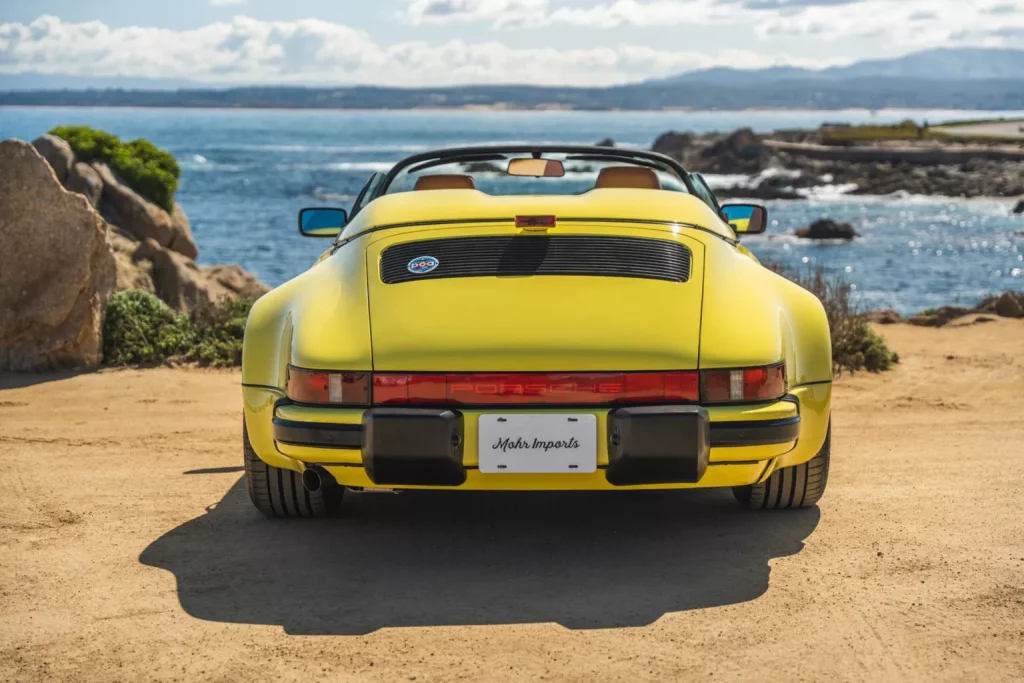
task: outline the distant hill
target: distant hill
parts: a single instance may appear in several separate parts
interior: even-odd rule
[[[603,88],[549,87],[518,85],[487,85],[433,88],[248,86],[213,88],[186,81],[165,83],[146,81],[141,84],[115,79],[79,79],[74,89],[57,89],[58,75],[33,79],[25,74],[11,87],[11,76],[0,77],[0,105],[179,107],[392,109],[455,107],[500,107],[518,109],[560,108],[588,110],[655,110],[673,108],[714,109],[776,108],[838,109],[927,108],[931,109],[1024,110],[1024,50],[970,49],[929,50],[890,60],[875,60],[821,70],[783,67],[755,70],[716,68],[682,74],[667,79]]]
[[[666,78],[649,80],[648,84],[717,82],[737,84],[768,80],[806,80],[835,81],[868,78],[893,78],[931,80],[1021,80],[1024,76],[1024,50],[977,48],[938,48],[909,54],[898,58],[861,61],[848,66],[827,68],[818,70],[786,66],[761,69],[737,69],[722,67],[687,72]]]

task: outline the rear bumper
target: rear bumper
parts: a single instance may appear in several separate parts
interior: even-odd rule
[[[363,447],[363,424],[339,424],[297,421],[276,416],[272,419],[274,440],[281,445],[297,447],[349,449],[359,450]],[[710,422],[710,446],[715,447],[743,447],[772,445],[792,443],[798,439],[800,434],[800,415],[759,421]]]
[[[708,433],[704,467],[690,453],[690,464],[684,467],[676,460],[668,476],[657,466],[653,476],[617,479],[608,472],[615,469],[615,447],[608,439],[615,422],[614,411],[598,409],[580,411],[595,414],[598,430],[598,470],[590,474],[493,474],[480,472],[477,449],[479,416],[493,411],[480,410],[446,411],[458,419],[452,433],[436,438],[457,441],[462,452],[456,458],[442,448],[395,450],[390,454],[414,456],[422,450],[446,473],[444,477],[413,480],[373,475],[380,470],[376,448],[365,448],[369,431],[364,421],[378,410],[320,408],[290,404],[281,392],[268,387],[244,387],[245,417],[253,447],[262,460],[274,466],[300,471],[314,464],[326,467],[341,485],[510,490],[547,490],[645,488],[680,488],[747,485],[767,478],[775,468],[798,464],[812,458],[825,439],[832,386],[829,382],[793,388],[783,400],[765,405],[706,407]],[[404,434],[416,442],[418,435],[407,426],[387,432]],[[564,409],[536,409],[527,412],[561,413]],[[689,466],[689,477],[679,474]]]

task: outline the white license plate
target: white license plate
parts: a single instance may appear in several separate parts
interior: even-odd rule
[[[594,473],[597,467],[597,429],[596,416],[589,414],[540,414],[512,415],[481,415],[478,422],[479,442],[479,470],[484,473]]]

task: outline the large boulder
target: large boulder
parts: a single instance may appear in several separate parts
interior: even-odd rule
[[[105,163],[97,162],[92,165],[103,181],[102,211],[107,220],[134,235],[140,240],[151,239],[161,246],[171,246],[175,233],[170,215],[166,211],[147,200],[123,183]]]
[[[795,231],[796,236],[801,238],[821,240],[828,239],[835,239],[852,240],[859,235],[849,223],[840,223],[831,219],[821,219],[812,223],[809,227],[799,229]]]
[[[181,311],[192,311],[206,308],[223,300],[242,296],[256,298],[269,291],[257,278],[237,265],[198,266],[194,261],[177,252],[164,248],[150,238],[137,245],[130,259],[142,272],[136,271],[134,277],[143,279],[148,275],[152,286],[135,286],[130,288],[152,291],[172,308]],[[128,277],[126,272],[121,275]]]
[[[58,180],[63,183],[68,176],[71,167],[74,162],[74,154],[68,142],[61,138],[50,134],[46,134],[34,140],[32,144],[41,155],[47,160],[54,171]]]
[[[85,196],[93,207],[98,207],[103,193],[103,183],[98,173],[89,164],[82,162],[77,162],[72,165],[64,184],[67,189]]]
[[[678,161],[683,161],[687,151],[694,143],[694,135],[687,133],[681,133],[674,131],[670,131],[660,135],[654,142],[652,146],[652,151],[665,155]]]
[[[98,365],[102,357],[102,322],[106,304],[115,279],[115,263],[106,243],[107,225],[83,196],[64,190],[50,164],[33,145],[19,140],[0,141],[0,295],[0,370],[25,371]]]
[[[1015,206],[1011,212],[1016,215],[1024,214],[1024,199],[1020,199]]]
[[[767,168],[771,159],[771,155],[759,137],[749,127],[736,131],[720,139],[700,152],[701,160],[700,166],[703,171],[728,174],[735,173],[755,173]]]
[[[189,219],[180,205],[175,204],[174,209],[171,215],[173,233],[171,241],[167,248],[182,254],[189,258],[194,259],[198,256],[198,247],[193,238]]]

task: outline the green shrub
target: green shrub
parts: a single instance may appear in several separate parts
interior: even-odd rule
[[[195,334],[193,344],[187,355],[188,359],[196,361],[200,364],[221,367],[241,365],[243,335],[248,314],[255,300],[247,298],[239,298],[208,309],[202,309],[192,314],[191,323]]]
[[[105,161],[123,179],[126,184],[141,195],[169,212],[174,208],[173,198],[177,188],[180,169],[172,154],[157,147],[147,140],[139,139],[124,143],[112,134],[85,126],[63,126],[52,129],[50,134],[66,139],[78,159],[85,161]]]
[[[120,145],[109,159],[111,168],[122,177],[127,184],[146,198],[170,212],[174,207],[173,198],[177,187],[180,170],[173,156],[144,139],[139,139]]]
[[[186,352],[192,345],[193,332],[186,317],[176,313],[154,295],[144,291],[133,290],[114,293],[109,302],[104,323],[104,360],[110,365],[147,364],[157,363]]]
[[[111,297],[104,322],[104,360],[107,365],[131,365],[160,363],[170,360],[194,361],[200,364],[220,367],[241,365],[242,341],[246,320],[254,299],[238,299],[197,311],[190,315],[177,314],[153,294],[137,290],[117,292]]]
[[[830,327],[834,372],[839,375],[844,369],[853,372],[864,369],[874,372],[886,371],[899,361],[898,355],[890,351],[882,337],[873,332],[863,314],[850,299],[851,287],[841,276],[828,274],[821,266],[807,273],[792,272],[777,264],[766,264],[769,268],[811,292],[822,302]]]
[[[119,139],[112,134],[86,126],[59,126],[48,132],[67,141],[79,160],[88,162],[96,160],[105,161],[109,160],[121,143]]]

